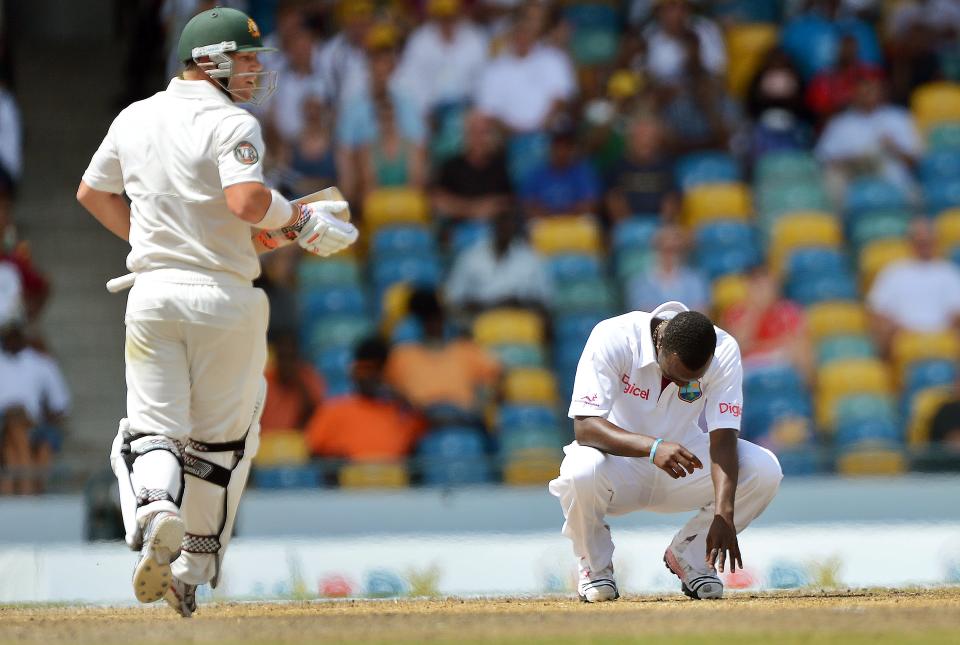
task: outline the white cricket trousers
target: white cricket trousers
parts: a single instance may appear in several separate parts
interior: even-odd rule
[[[680,443],[702,460],[704,468],[675,480],[646,459],[615,456],[573,442],[564,448],[565,456],[560,467],[560,475],[549,484],[549,491],[560,500],[565,519],[562,534],[572,539],[575,556],[586,561],[590,571],[600,571],[613,563],[614,544],[604,517],[608,515],[621,515],[641,510],[662,513],[700,511],[677,534],[672,543],[678,554],[697,570],[706,570],[706,536],[714,517],[714,487],[712,482],[708,435],[702,433]],[[769,450],[743,440],[738,440],[739,476],[736,494],[734,523],[738,533],[760,515],[776,494],[783,475],[778,460]]]

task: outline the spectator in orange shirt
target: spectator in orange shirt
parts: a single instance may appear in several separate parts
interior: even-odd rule
[[[279,333],[271,343],[273,356],[265,371],[268,387],[268,394],[261,421],[261,433],[291,429],[302,430],[315,411],[323,402],[325,391],[325,385],[322,378],[310,364],[301,358],[295,333]]]
[[[371,338],[360,343],[356,350],[352,373],[356,393],[331,400],[318,411],[309,422],[306,432],[307,445],[313,456],[343,458],[353,461],[383,461],[400,459],[410,454],[425,428],[423,420],[393,395],[384,381],[384,370],[388,353],[387,345],[377,338]]]
[[[386,381],[414,406],[430,414],[429,408],[454,406],[464,412],[479,415],[499,376],[500,368],[498,361],[472,340],[464,338],[447,339],[445,333],[445,315],[436,293],[430,289],[418,289],[411,296],[409,311],[420,321],[424,334],[423,342],[402,344],[391,350],[386,369]]]

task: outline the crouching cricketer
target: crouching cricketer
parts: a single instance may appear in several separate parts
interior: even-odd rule
[[[579,567],[578,595],[585,602],[610,601],[619,597],[613,566],[614,543],[604,517],[642,510],[665,513],[699,511],[675,536],[663,555],[666,566],[680,579],[682,592],[694,599],[722,598],[723,585],[716,572],[743,566],[736,535],[762,513],[777,492],[783,471],[772,452],[738,438],[742,412],[742,370],[739,348],[733,337],[713,325],[705,315],[690,311],[679,302],[667,302],[650,313],[637,311],[600,322],[590,335],[578,365],[569,416],[574,419],[575,440],[565,448],[559,476],[549,484],[549,491],[560,500],[565,519],[562,533],[571,539]]]
[[[268,305],[264,292],[251,286],[260,271],[258,252],[295,242],[314,255],[330,255],[352,244],[358,236],[355,227],[342,219],[348,212],[344,200],[294,204],[264,185],[262,136],[257,120],[237,104],[261,101],[275,89],[275,73],[264,71],[257,54],[265,51],[257,24],[244,13],[223,7],[199,13],[184,27],[177,49],[185,71],[155,96],[128,106],[115,119],[82,178],[76,198],[106,228],[131,244],[126,266],[136,277],[125,309],[127,416],[120,422],[110,459],[119,481],[127,543],[141,553],[132,578],[135,595],[142,603],[165,599],[182,616],[189,617],[196,609],[195,590],[201,583],[216,586],[241,496],[258,443],[259,420],[266,394],[264,378]]]

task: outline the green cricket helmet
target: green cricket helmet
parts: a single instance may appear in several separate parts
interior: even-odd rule
[[[242,12],[231,8],[215,7],[193,17],[184,27],[178,43],[178,59],[184,63],[195,62],[202,71],[218,81],[225,91],[237,98],[236,92],[227,88],[231,77],[256,77],[257,86],[253,95],[248,101],[257,104],[264,102],[276,89],[276,71],[269,71],[234,74],[231,53],[250,52],[274,52],[275,48],[264,46],[259,28],[254,20]]]

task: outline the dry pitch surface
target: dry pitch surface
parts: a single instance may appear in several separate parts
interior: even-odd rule
[[[683,645],[708,643],[769,644],[821,643],[861,645],[960,643],[960,587],[931,590],[899,591],[886,590],[806,593],[733,594],[721,602],[693,602],[682,597],[628,596],[615,603],[584,605],[569,599],[506,599],[484,600],[435,599],[384,601],[328,601],[277,603],[236,603],[207,605],[191,620],[178,619],[165,605],[136,608],[0,606],[0,644],[57,643],[109,645],[141,643],[243,645],[330,643],[504,643],[529,644],[631,643]]]

